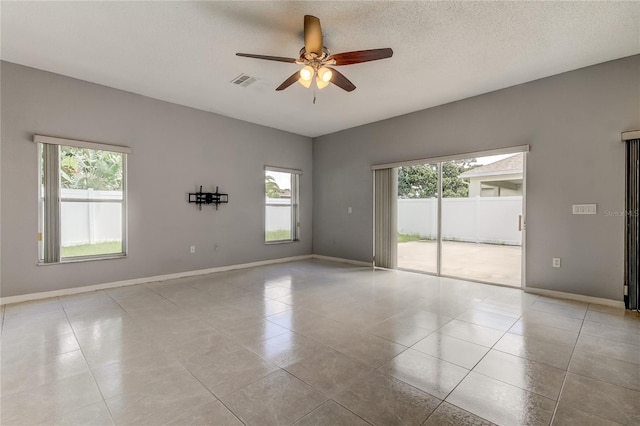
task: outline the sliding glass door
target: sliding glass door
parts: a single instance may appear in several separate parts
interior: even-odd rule
[[[442,210],[441,275],[519,287],[521,287],[523,190],[524,176],[523,171],[524,153],[514,155],[468,158],[442,163],[443,174],[442,185]]]
[[[398,268],[445,276],[518,287],[521,287],[523,256],[522,246],[523,238],[524,174],[525,152],[486,156],[477,156],[398,167],[397,231]]]
[[[438,274],[438,194],[439,190],[438,169],[438,163],[398,167],[398,198],[397,202],[398,222],[398,268]]]

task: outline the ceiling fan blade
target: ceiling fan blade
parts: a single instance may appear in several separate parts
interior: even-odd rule
[[[383,48],[381,49],[376,49],[356,51],[335,54],[328,57],[328,60],[334,59],[336,61],[335,66],[354,64],[388,58],[392,56],[393,52],[391,48]]]
[[[291,63],[295,63],[297,59],[284,57],[270,56],[252,54],[240,53],[236,53],[237,56],[253,58],[258,59],[268,60],[275,61]]]
[[[276,91],[280,91],[285,89],[292,85],[293,84],[299,79],[300,75],[299,71],[297,71],[286,80],[279,86],[276,89]]]
[[[326,67],[331,70],[332,74],[331,82],[337,86],[348,92],[350,92],[356,89],[356,86],[342,74],[336,70],[332,68]]]
[[[308,53],[315,53],[319,57],[323,54],[323,43],[321,27],[319,18],[309,15],[304,15],[304,39],[305,51]]]

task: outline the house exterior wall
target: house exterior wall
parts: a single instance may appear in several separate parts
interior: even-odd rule
[[[515,189],[503,188],[499,191],[494,188],[483,188],[482,182],[490,181],[494,182],[497,181],[522,180],[522,174],[510,174],[508,175],[497,175],[473,177],[469,178],[469,197],[482,196],[518,196],[522,195],[522,186]]]

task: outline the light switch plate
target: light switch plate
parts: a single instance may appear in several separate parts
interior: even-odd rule
[[[574,204],[572,207],[572,211],[574,215],[579,214],[596,214],[597,212],[597,205],[595,204]]]

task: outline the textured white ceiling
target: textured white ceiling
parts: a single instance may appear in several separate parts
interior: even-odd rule
[[[273,1],[251,2],[17,2],[1,1],[1,59],[212,112],[312,137],[423,109],[605,61],[640,53],[640,2],[346,2],[291,2]],[[303,14],[311,14],[320,17],[327,47],[334,53],[355,50],[390,47],[395,51],[391,59],[339,68],[358,88],[350,94],[333,85],[317,92],[317,103],[312,103],[313,91],[296,84],[281,93],[274,89],[297,69],[298,65],[235,57],[236,52],[296,57],[302,45]],[[257,82],[244,88],[229,83],[242,72],[255,77]]]

